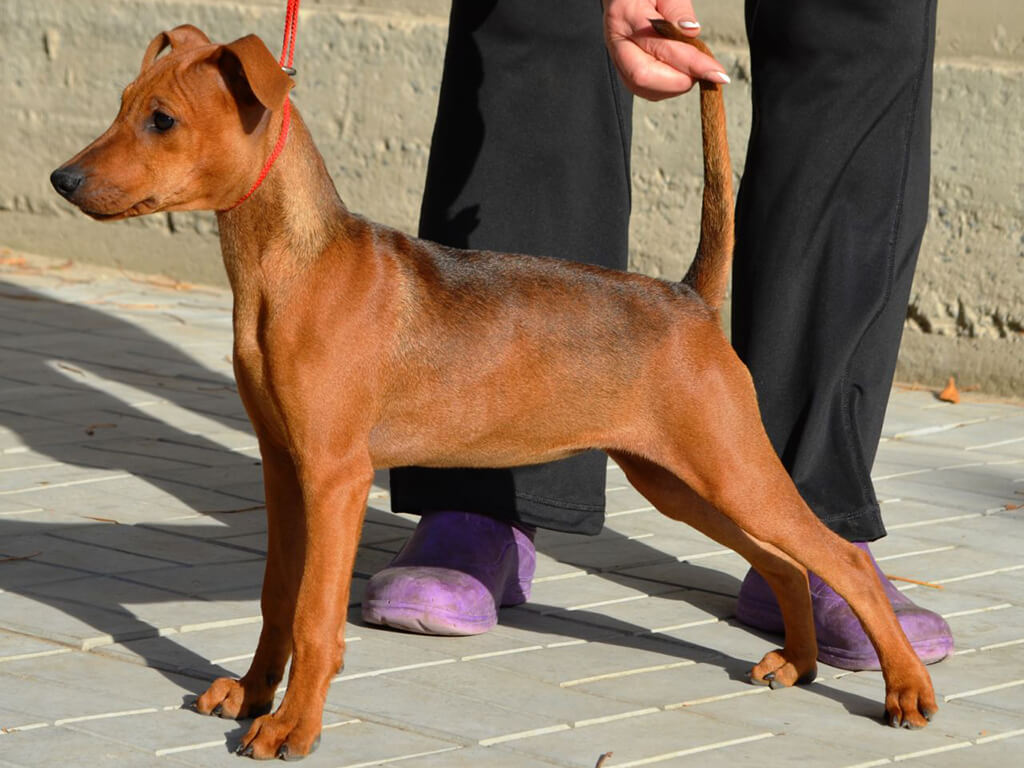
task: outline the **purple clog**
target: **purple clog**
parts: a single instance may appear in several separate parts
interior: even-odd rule
[[[814,573],[808,573],[819,653],[818,661],[847,670],[878,670],[880,666],[876,652],[848,604]],[[918,606],[892,585],[875,563],[885,590],[900,624],[918,655],[925,664],[936,663],[953,652],[953,638],[947,622],[940,615]],[[740,589],[736,610],[737,619],[747,625],[770,633],[782,633],[784,629],[781,614],[774,595],[767,582],[752,568],[747,574]],[[870,549],[866,543],[855,544],[870,555]]]
[[[532,530],[478,514],[449,511],[425,512],[411,537],[389,566],[370,578],[362,604],[362,616],[366,622],[423,634],[440,635],[471,635],[486,632],[497,624],[497,607],[516,605],[528,601],[536,560]]]

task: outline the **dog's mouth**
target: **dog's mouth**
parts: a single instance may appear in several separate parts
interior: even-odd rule
[[[157,201],[153,198],[147,198],[125,209],[115,212],[100,212],[83,207],[79,208],[92,219],[103,222],[119,220],[143,215],[154,211],[157,207]]]

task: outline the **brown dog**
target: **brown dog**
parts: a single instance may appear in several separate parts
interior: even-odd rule
[[[721,332],[718,319],[732,248],[732,198],[722,99],[718,85],[701,84],[705,185],[699,252],[682,285],[550,259],[448,249],[368,222],[344,208],[302,121],[295,111],[285,147],[263,184],[245,203],[229,209],[249,190],[280,135],[291,80],[256,36],[217,46],[195,27],[183,26],[158,36],[147,50],[139,77],[125,89],[119,114],[108,131],[52,175],[56,189],[95,219],[114,220],[160,210],[217,209],[224,262],[234,294],[234,362],[239,389],[259,440],[264,466],[269,542],[262,601],[264,625],[251,668],[241,680],[219,679],[196,701],[199,712],[235,718],[256,717],[239,750],[257,758],[305,756],[317,743],[328,684],[341,666],[352,568],[374,468],[408,465],[499,467],[549,461],[591,448],[603,448],[622,466],[630,480],[662,513],[692,525],[745,557],[768,579],[778,599],[786,625],[785,648],[768,653],[751,671],[753,681],[787,686],[814,679],[816,646],[805,568],[816,572],[851,604],[878,652],[886,684],[886,716],[891,724],[921,728],[937,708],[929,677],[900,628],[867,555],[826,529],[804,504],[764,434],[750,377]],[[290,656],[291,680],[279,709],[267,714]]]

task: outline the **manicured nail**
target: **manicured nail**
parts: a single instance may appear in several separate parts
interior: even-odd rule
[[[700,29],[700,24],[696,21],[681,21],[677,23],[681,27],[685,29]]]
[[[716,71],[707,74],[704,79],[723,84],[727,84],[731,83],[731,79],[724,72]]]

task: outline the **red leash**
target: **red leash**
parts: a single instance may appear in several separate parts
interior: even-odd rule
[[[290,127],[291,108],[290,99],[286,96],[282,110],[283,115],[281,129],[276,143],[254,184],[237,202],[221,212],[225,212],[235,209],[247,200],[262,184],[285,145]],[[288,0],[282,49],[279,61],[281,67],[288,75],[295,75],[295,70],[293,66],[300,0]]]

